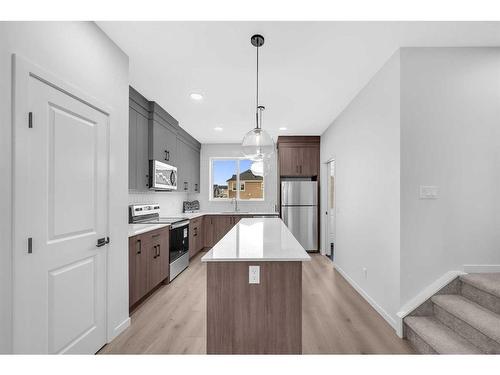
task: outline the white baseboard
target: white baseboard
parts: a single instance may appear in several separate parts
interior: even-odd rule
[[[396,332],[399,337],[403,337],[403,318],[406,316],[431,297],[441,289],[448,284],[454,279],[459,276],[465,274],[465,272],[459,271],[449,271],[426,287],[414,297],[403,306],[397,314],[398,319],[397,320]]]
[[[109,339],[108,344],[110,342],[120,334],[127,329],[130,326],[131,320],[129,316],[128,318],[124,320],[124,321],[114,328],[113,333],[113,337],[112,337]]]
[[[472,265],[468,264],[470,265],[465,265],[464,264],[463,269],[465,273],[500,273],[500,264],[486,265]]]
[[[389,324],[393,329],[396,329],[396,322],[381,306],[377,304],[375,300],[366,293],[353,279],[348,276],[346,272],[341,269],[336,263],[335,268],[358,293],[378,312]]]

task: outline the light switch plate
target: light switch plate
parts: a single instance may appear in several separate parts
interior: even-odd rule
[[[260,266],[249,266],[249,284],[260,284]]]
[[[422,199],[438,199],[439,197],[439,187],[437,186],[426,186],[420,185],[419,194],[419,198]]]

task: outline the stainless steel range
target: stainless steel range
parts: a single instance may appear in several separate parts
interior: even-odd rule
[[[170,224],[169,237],[169,281],[171,281],[183,271],[189,264],[189,219],[185,217],[160,217],[160,206],[157,204],[140,204],[129,206],[129,223],[134,224]]]

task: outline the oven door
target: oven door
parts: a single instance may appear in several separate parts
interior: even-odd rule
[[[149,183],[150,189],[155,190],[177,190],[177,168],[173,166],[164,163],[156,160],[150,160]]]
[[[172,263],[183,255],[188,253],[189,249],[189,226],[187,223],[186,225],[178,226],[172,225],[170,229],[169,246],[169,263]]]

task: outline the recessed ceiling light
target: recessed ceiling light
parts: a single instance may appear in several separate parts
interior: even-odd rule
[[[224,129],[222,127],[218,126],[213,129],[216,131],[221,131]]]
[[[283,131],[287,130],[287,127],[280,127],[279,130]]]
[[[204,97],[203,96],[201,93],[197,92],[193,92],[188,96],[194,101],[198,101],[196,102],[202,101]]]

